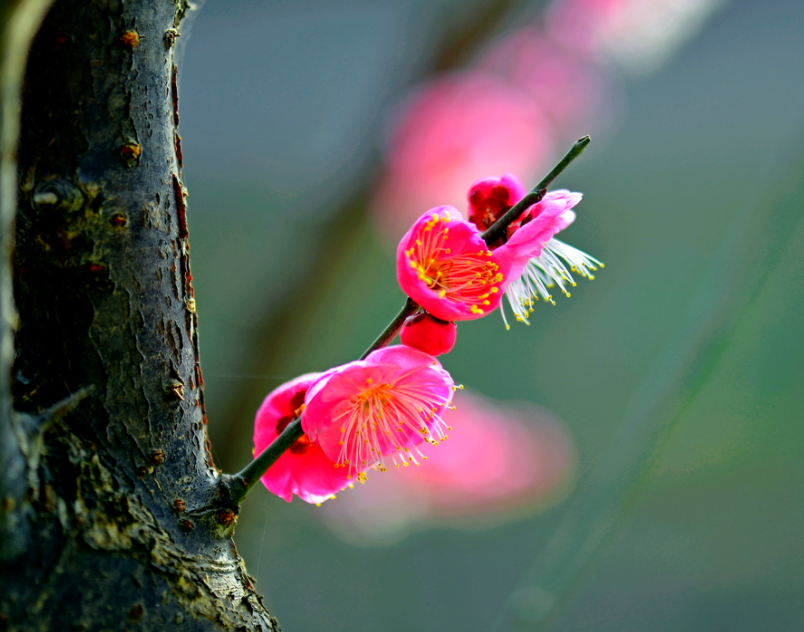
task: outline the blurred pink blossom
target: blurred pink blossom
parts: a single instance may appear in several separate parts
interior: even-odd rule
[[[473,71],[442,76],[420,87],[402,106],[389,140],[386,167],[371,205],[383,229],[391,236],[400,234],[426,209],[445,204],[461,207],[468,184],[491,173],[510,171],[531,175],[540,172],[553,151],[552,130],[538,103],[527,92],[492,74]]]
[[[569,137],[579,136],[588,130],[582,128],[595,118],[600,105],[599,98],[607,93],[606,82],[599,69],[587,56],[561,42],[544,35],[538,27],[527,26],[506,34],[486,49],[481,55],[476,65],[479,70],[492,73],[505,79],[511,84],[527,92],[550,119],[558,132]]]
[[[724,4],[725,0],[556,0],[548,12],[548,28],[552,38],[567,44],[590,58],[605,61],[614,60],[630,72],[643,73],[656,69],[669,58],[682,43],[694,35],[702,26],[715,9]]]
[[[562,423],[542,409],[530,403],[526,409],[499,405],[479,395],[462,391],[455,395],[457,410],[445,412],[444,419],[455,429],[448,440],[441,443],[433,452],[437,456],[418,467],[410,466],[394,475],[376,475],[357,492],[347,490],[322,508],[328,524],[342,538],[356,544],[386,543],[400,538],[412,529],[440,524],[457,527],[498,523],[519,514],[528,513],[558,501],[569,489],[573,479],[575,460],[574,448]]]

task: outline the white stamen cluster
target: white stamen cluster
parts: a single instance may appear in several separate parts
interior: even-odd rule
[[[544,246],[540,255],[530,259],[526,265],[520,278],[510,283],[505,292],[516,320],[529,325],[528,317],[533,310],[533,303],[540,298],[555,304],[549,289],[556,284],[566,296],[570,296],[566,283],[574,287],[576,283],[571,273],[590,279],[594,279],[592,272],[604,266],[601,262],[589,255],[552,237]],[[507,329],[510,328],[501,304],[501,313]]]

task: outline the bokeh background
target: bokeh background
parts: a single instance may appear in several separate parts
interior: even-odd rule
[[[593,144],[556,184],[585,193],[576,222],[560,237],[607,263],[593,282],[581,280],[570,298],[536,306],[531,325],[505,329],[497,315],[460,325],[457,347],[443,363],[467,388],[465,442],[455,421],[448,468],[436,466],[439,446],[418,473],[389,472],[318,507],[285,502],[258,488],[244,506],[235,540],[271,610],[288,632],[578,630],[582,631],[804,630],[804,321],[804,5],[798,0],[293,0],[207,0],[187,40],[181,79],[181,123],[204,373],[214,456],[224,471],[236,471],[250,459],[253,415],[265,395],[285,380],[356,358],[404,302],[394,278],[393,249],[409,221],[432,205],[451,203],[465,210],[461,196],[475,178],[515,170],[530,187],[582,134],[592,134]]]

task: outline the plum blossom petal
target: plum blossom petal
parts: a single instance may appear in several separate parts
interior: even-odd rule
[[[351,362],[325,373],[307,393],[301,427],[350,480],[354,473],[362,483],[366,478],[366,470],[375,466],[382,471],[387,470],[385,456],[392,455],[390,460],[395,466],[419,463],[417,458],[426,459],[417,446],[425,442],[436,445],[446,437],[447,428],[440,415],[451,403],[455,386],[450,376],[432,356],[404,345],[398,345],[374,351],[365,360]]]
[[[306,502],[318,504],[331,497],[350,483],[344,470],[335,467],[334,461],[325,455],[321,448],[309,439],[308,435],[302,435],[260,479],[269,491],[290,502],[294,494]],[[254,453],[258,454],[265,450],[298,414],[302,408],[307,390],[322,374],[303,375],[277,388],[269,394],[256,414],[254,436]]]
[[[555,190],[547,193],[542,200],[525,211],[519,221],[516,229],[501,248],[500,253],[507,257],[538,257],[541,253],[543,246],[556,234],[571,224],[575,218],[575,214],[571,209],[577,205],[582,199],[582,194],[565,190]]]
[[[479,318],[497,307],[502,296],[501,286],[505,276],[505,268],[482,239],[476,226],[465,221],[457,210],[448,206],[436,207],[421,216],[401,240],[397,250],[397,274],[400,285],[405,293],[435,317],[445,321],[466,320]]]
[[[481,179],[473,184],[468,194],[469,209],[468,213],[469,221],[476,225],[480,231],[485,231],[493,224],[509,209],[526,194],[526,190],[517,176],[511,173],[507,173],[498,178],[492,177]]]

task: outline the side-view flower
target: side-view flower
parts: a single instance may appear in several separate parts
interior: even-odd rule
[[[324,452],[318,444],[311,441],[307,435],[301,435],[262,477],[262,482],[269,491],[290,502],[294,494],[308,503],[321,503],[350,484],[345,470],[336,468],[334,463]],[[271,391],[258,411],[254,424],[254,453],[258,454],[267,448],[304,409],[304,398],[308,390],[322,374],[309,372]]]
[[[294,494],[308,503],[320,503],[350,484],[346,470],[336,468],[334,463],[324,452],[318,444],[311,441],[307,435],[302,435],[260,479],[269,491],[289,502]],[[269,394],[256,414],[254,436],[254,453],[260,455],[304,409],[304,400],[308,390],[322,374],[314,373],[300,376],[280,386]]]
[[[556,234],[570,225],[577,217],[572,209],[582,200],[582,194],[565,190],[555,190],[545,194],[542,200],[527,209],[507,227],[506,235],[491,246],[501,264],[508,271],[502,287],[517,320],[529,324],[528,318],[533,309],[532,303],[540,298],[555,304],[549,288],[557,285],[566,296],[570,296],[567,286],[576,286],[572,273],[590,279],[594,278],[592,272],[604,266],[599,260],[555,238]],[[509,173],[497,178],[485,178],[473,184],[468,193],[470,221],[487,229],[525,195],[525,190],[517,176]],[[502,308],[500,308],[507,328],[508,323]]]
[[[304,432],[260,479],[269,490],[287,501],[295,494],[306,502],[319,504],[356,480],[364,482],[369,468],[387,469],[385,456],[396,466],[414,464],[426,458],[417,446],[426,442],[435,445],[446,438],[447,427],[440,416],[450,404],[455,387],[450,376],[432,356],[404,345],[376,350],[364,360],[349,363],[320,374],[306,374],[280,386],[268,395],[256,416],[254,440],[256,454],[266,449],[296,417],[300,417]]]

